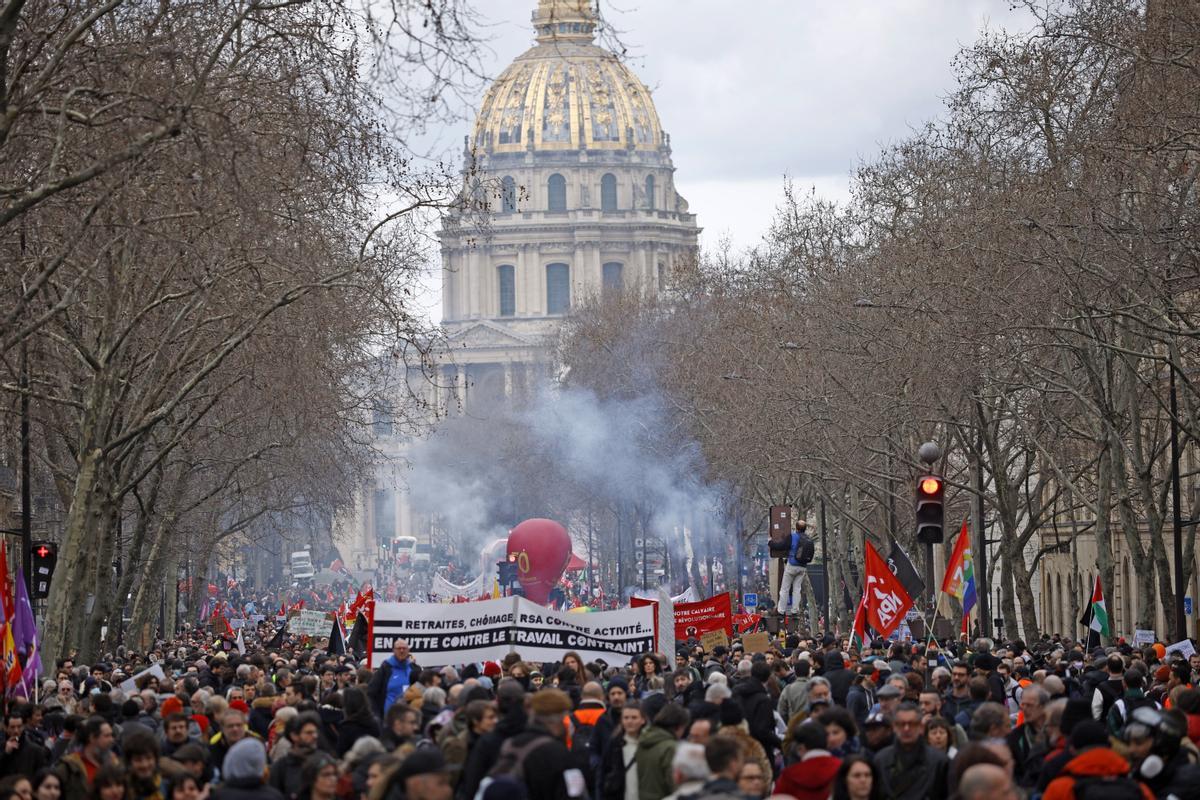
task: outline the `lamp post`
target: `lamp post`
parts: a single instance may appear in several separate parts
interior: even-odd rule
[[[825,592],[824,615],[825,625],[823,631],[827,634],[831,632],[830,620],[831,610],[831,592],[828,563],[829,554],[827,542],[827,527],[825,498],[823,496],[820,501],[820,516],[822,559],[822,569]]]
[[[937,589],[934,580],[933,548],[934,544],[932,539],[925,539],[925,562],[926,582],[930,592],[930,608],[936,607]],[[921,445],[918,452],[918,457],[932,472],[934,463],[941,457],[940,447],[931,440]],[[938,504],[938,517],[941,515],[941,498],[940,491],[936,499]],[[939,538],[942,523],[940,518],[937,522]],[[938,477],[937,482],[944,487],[944,482]],[[917,537],[920,538],[920,530]]]
[[[1185,589],[1184,584],[1181,492],[1177,394],[1174,363],[1169,361],[1169,391],[1171,466],[1173,530],[1173,549],[1174,567],[1173,571],[1175,612],[1174,617],[1175,636],[1176,642],[1187,638],[1187,625],[1184,610]]]

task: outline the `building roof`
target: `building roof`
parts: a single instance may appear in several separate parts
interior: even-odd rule
[[[588,0],[541,0],[533,16],[537,44],[516,59],[491,85],[484,97],[472,140],[477,151],[492,153],[519,153],[528,151],[609,150],[657,151],[668,145],[648,88],[612,53],[593,43],[597,18]]]

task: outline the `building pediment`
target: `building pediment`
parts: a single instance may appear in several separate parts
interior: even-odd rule
[[[513,332],[505,327],[486,320],[481,320],[448,332],[447,338],[450,352],[460,349],[504,348],[517,347],[535,347],[542,344],[532,338]]]

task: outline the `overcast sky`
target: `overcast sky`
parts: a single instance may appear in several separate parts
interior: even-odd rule
[[[943,111],[943,99],[955,86],[951,60],[960,47],[973,41],[984,27],[1024,30],[1029,27],[1029,17],[1000,0],[601,0],[601,9],[629,50],[629,65],[651,89],[664,129],[671,135],[677,187],[704,228],[702,245],[710,247],[725,236],[738,248],[755,245],[765,231],[780,197],[785,174],[800,188],[814,187],[820,196],[845,198],[854,165]],[[494,76],[533,43],[530,19],[537,0],[485,0],[477,4],[487,22],[491,41],[484,61]],[[460,148],[467,122],[446,133],[447,145]]]

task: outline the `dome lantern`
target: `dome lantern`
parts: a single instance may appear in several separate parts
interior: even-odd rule
[[[539,0],[537,9],[532,15],[537,41],[543,43],[558,41],[592,42],[597,19],[590,0]]]

